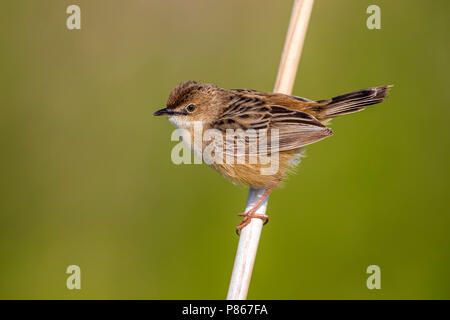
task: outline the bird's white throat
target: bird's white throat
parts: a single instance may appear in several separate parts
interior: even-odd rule
[[[193,121],[189,120],[186,116],[172,116],[168,117],[168,119],[176,128],[185,129],[191,129],[194,127],[194,123],[197,121]]]

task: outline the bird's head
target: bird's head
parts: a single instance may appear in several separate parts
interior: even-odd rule
[[[153,115],[156,116],[167,115],[170,121],[178,128],[190,128],[195,121],[200,121],[204,124],[211,123],[217,118],[220,112],[221,100],[222,96],[221,91],[222,89],[210,84],[203,84],[193,81],[188,81],[182,83],[172,90],[170,94],[165,108],[156,111]]]

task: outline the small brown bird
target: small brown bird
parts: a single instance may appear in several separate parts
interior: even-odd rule
[[[233,182],[267,190],[251,210],[240,215],[245,217],[237,229],[237,233],[250,222],[251,218],[259,218],[267,222],[267,216],[255,214],[256,210],[268,195],[286,176],[295,167],[302,152],[302,147],[323,139],[333,134],[332,130],[325,126],[327,122],[335,117],[363,110],[366,106],[383,102],[390,86],[382,86],[360,90],[323,100],[314,101],[299,97],[279,93],[263,92],[245,89],[223,89],[211,84],[204,84],[193,81],[187,81],[177,86],[170,94],[166,107],[155,112],[153,116],[168,115],[169,119],[176,127],[186,130],[194,136],[194,123],[200,123],[204,132],[210,128],[223,135],[225,143],[230,142],[229,136],[225,136],[230,129],[256,132],[255,139],[245,138],[244,157],[248,160],[243,163],[236,160],[238,156],[233,154],[232,161],[217,161],[210,163],[211,167]],[[251,154],[249,150],[256,150],[255,155],[261,155],[261,150],[251,148],[263,141],[262,134],[268,132],[270,134],[263,140],[268,142],[274,134],[269,132],[276,132],[277,142],[267,144],[267,157],[277,153],[277,166],[275,171],[270,174],[262,174],[262,169],[269,165],[259,157],[256,162],[248,161]],[[201,141],[201,150],[206,150],[208,143]],[[234,151],[240,137],[232,140]],[[230,150],[220,144],[220,150]],[[193,148],[192,140],[187,142]]]

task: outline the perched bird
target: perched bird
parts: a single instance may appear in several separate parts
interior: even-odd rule
[[[180,84],[170,93],[166,107],[155,112],[154,116],[167,115],[172,123],[177,127],[194,134],[194,123],[200,123],[203,130],[213,129],[223,135],[225,143],[230,142],[227,132],[231,129],[256,132],[255,139],[244,138],[244,156],[250,157],[250,150],[254,151],[256,155],[260,155],[261,151],[253,146],[262,141],[262,133],[270,132],[264,141],[271,141],[270,137],[275,136],[272,132],[276,132],[278,142],[274,144],[269,142],[266,149],[268,157],[276,153],[278,163],[275,171],[270,174],[262,174],[262,168],[268,165],[259,158],[255,161],[238,162],[235,155],[233,161],[215,161],[209,165],[234,183],[247,185],[267,190],[252,209],[240,215],[245,217],[237,228],[237,233],[250,222],[251,218],[260,218],[267,222],[267,216],[255,214],[256,210],[268,195],[286,176],[297,164],[302,151],[302,147],[323,139],[333,134],[332,130],[326,126],[327,122],[335,117],[363,110],[367,106],[382,102],[386,97],[387,92],[390,86],[381,86],[355,91],[328,99],[315,101],[295,96],[278,93],[262,92],[246,89],[223,89],[211,84],[204,84],[193,81],[188,81]],[[200,149],[205,150],[207,143],[202,140]],[[239,138],[230,141],[236,144]],[[192,140],[187,142],[193,148]],[[221,150],[225,150],[225,146],[220,146]]]

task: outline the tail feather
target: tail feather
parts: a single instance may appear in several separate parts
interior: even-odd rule
[[[390,85],[386,86],[382,86],[365,89],[352,92],[331,98],[331,99],[315,101],[318,103],[313,107],[317,114],[319,120],[324,120],[351,113],[360,111],[365,109],[364,107],[382,102],[386,98],[388,90],[393,86]]]

